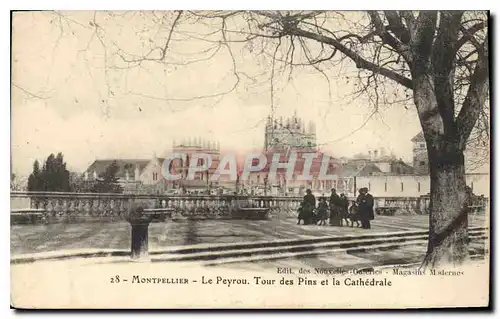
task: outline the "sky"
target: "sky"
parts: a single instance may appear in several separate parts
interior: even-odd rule
[[[373,116],[367,97],[353,99],[354,81],[349,80],[350,66],[329,67],[328,74],[329,84],[321,74],[311,67],[295,68],[292,74],[276,72],[272,85],[269,79],[271,65],[265,55],[256,53],[244,43],[219,48],[200,34],[206,33],[207,25],[188,24],[180,26],[169,47],[164,63],[144,63],[139,66],[123,62],[117,53],[126,54],[127,59],[148,53],[151,48],[165,43],[169,30],[156,20],[159,15],[147,13],[137,15],[84,12],[65,12],[61,15],[48,12],[16,12],[13,19],[12,48],[12,126],[11,139],[13,172],[20,175],[29,175],[35,158],[42,161],[51,153],[62,152],[71,171],[82,172],[96,159],[121,158],[148,158],[168,152],[174,140],[198,136],[220,143],[221,149],[242,152],[263,147],[265,118],[272,112],[276,116],[291,116],[294,112],[306,121],[315,121],[320,149],[336,157],[347,156],[381,147],[411,163],[412,139],[420,130],[416,110],[398,105],[384,106]],[[169,15],[164,22],[168,27],[175,15]],[[201,61],[184,65],[178,64],[195,60]],[[196,32],[197,37],[185,36]],[[238,79],[236,88],[231,90]]]

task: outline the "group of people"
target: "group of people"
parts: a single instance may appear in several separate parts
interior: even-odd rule
[[[371,225],[370,221],[374,219],[374,210],[373,212],[374,201],[373,196],[368,192],[368,188],[361,188],[355,201],[349,207],[349,201],[343,193],[338,195],[335,189],[331,189],[331,193],[328,203],[326,197],[321,197],[316,207],[316,199],[309,188],[299,208],[298,225],[302,219],[304,225],[312,224],[321,225],[326,225],[328,218],[330,226],[343,226],[344,220],[349,227],[349,220],[352,227],[356,221],[358,228],[361,221],[361,228],[370,229]]]

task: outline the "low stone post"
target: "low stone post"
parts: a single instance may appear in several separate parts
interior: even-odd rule
[[[131,259],[138,261],[144,261],[148,260],[148,229],[149,225],[152,220],[153,216],[148,214],[144,214],[144,207],[140,206],[132,205],[129,212],[127,219],[131,226]]]

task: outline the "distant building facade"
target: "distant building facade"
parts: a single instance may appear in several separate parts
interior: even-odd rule
[[[314,122],[310,122],[306,125],[303,119],[299,118],[298,118],[296,114],[289,118],[282,117],[278,118],[268,117],[265,128],[264,145],[264,151],[277,150],[282,150],[290,148],[296,148],[303,149],[307,148],[316,150],[317,148],[316,126]]]
[[[170,182],[174,188],[197,188],[199,189],[215,187],[217,183],[211,181],[212,176],[214,175],[220,162],[220,147],[219,142],[205,140],[199,137],[197,138],[188,138],[179,143],[173,142],[172,153],[179,153],[183,154],[183,158],[177,158],[172,161],[169,168],[170,173],[174,175],[180,175],[180,179]],[[189,167],[196,158],[196,154],[206,154],[210,155],[212,161],[207,171],[200,172],[196,172],[193,178],[189,179],[187,178]],[[195,166],[201,166],[205,165],[203,158],[198,158],[198,162]]]
[[[145,159],[96,159],[87,169],[84,173],[84,179],[89,181],[98,180],[105,172],[108,167],[114,162],[115,162],[118,168],[118,172],[116,174],[119,183],[124,184],[131,183],[140,182],[140,178],[141,174],[150,161],[151,160]]]
[[[421,132],[415,136],[411,140],[412,144],[413,160],[413,165],[414,171],[416,175],[424,175],[429,174],[429,165],[426,144],[424,137],[423,132]]]
[[[414,174],[414,168],[410,165],[407,164],[401,159],[392,154],[386,155],[386,151],[382,148],[378,149],[369,150],[367,155],[363,154],[359,154],[351,159],[343,159],[342,164],[343,170],[343,174],[347,176],[360,176],[383,175],[409,175]]]
[[[119,169],[116,175],[119,184],[124,188],[124,192],[151,193],[163,193],[170,189],[193,188],[208,188],[214,186],[210,179],[219,165],[220,157],[219,143],[205,140],[198,138],[188,138],[179,143],[173,142],[173,148],[167,153],[182,153],[185,157],[172,160],[168,169],[171,174],[180,174],[180,180],[167,181],[164,176],[164,165],[165,157],[158,157],[155,155],[150,159],[117,159],[95,160],[84,173],[84,179],[88,181],[97,180],[114,161],[117,164]],[[212,159],[212,163],[207,172],[197,172],[193,179],[187,179],[188,168],[193,158],[198,153],[209,154]],[[199,162],[198,165],[204,164]]]
[[[331,188],[337,187],[338,171],[341,165],[339,160],[319,151],[315,151],[305,148],[294,148],[287,151],[269,151],[264,154],[267,160],[266,166],[261,170],[257,172],[250,172],[248,180],[241,185],[256,189],[260,193],[274,194],[279,195],[303,195],[306,189],[310,189],[317,194],[329,194]],[[273,156],[278,156],[274,154],[279,154],[279,163],[287,163],[291,161],[292,152],[296,158],[293,174],[289,175],[285,168],[277,168],[275,178],[270,178],[271,167]],[[309,180],[304,180],[300,177],[304,172],[305,160],[312,154],[314,154],[309,172],[304,174],[312,176]],[[331,176],[331,180],[324,180],[320,178],[322,165],[325,165],[325,175]],[[323,164],[324,156],[328,156],[328,161]]]
[[[360,189],[362,187],[367,187],[372,195],[376,197],[417,197],[429,194],[430,192],[430,179],[429,175],[374,175],[370,176],[362,176],[356,177],[356,189]],[[472,190],[475,195],[482,195],[489,199],[490,193],[490,178],[489,174],[479,173],[470,173],[466,175],[466,183]]]
[[[265,128],[263,153],[267,161],[266,166],[258,172],[251,172],[247,181],[241,181],[241,187],[243,191],[250,194],[255,193],[273,195],[303,195],[306,189],[310,189],[317,194],[329,194],[331,188],[337,187],[337,179],[338,171],[341,165],[339,160],[320,151],[319,152],[316,133],[316,126],[314,122],[307,123],[295,114],[291,117],[283,117],[275,118],[268,116]],[[294,173],[290,177],[286,170],[278,167],[275,178],[270,178],[271,165],[274,154],[279,154],[279,163],[288,163],[293,153],[296,158]],[[311,154],[315,154],[309,173],[313,177],[309,180],[302,180],[299,176],[303,174],[306,158]],[[320,179],[321,168],[325,156],[329,156],[325,169],[326,175],[333,176],[331,180],[324,180]]]

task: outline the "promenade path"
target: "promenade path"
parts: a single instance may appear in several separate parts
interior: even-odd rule
[[[428,216],[416,215],[403,215],[399,216],[377,216],[372,223],[372,230],[358,228],[306,225],[296,225],[297,219],[291,218],[278,220],[274,219],[266,221],[250,220],[169,220],[165,223],[151,223],[149,230],[149,246],[151,250],[183,245],[228,243],[258,241],[272,241],[278,239],[302,239],[326,236],[336,236],[357,234],[395,232],[428,229]],[[65,224],[33,225],[11,225],[11,254],[15,255],[53,251],[81,249],[130,249],[130,227],[128,222],[120,222]],[[470,215],[468,225],[484,227],[488,225],[484,215]]]

